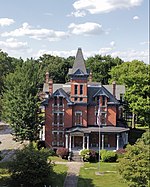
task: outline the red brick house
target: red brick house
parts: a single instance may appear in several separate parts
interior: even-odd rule
[[[46,80],[43,87],[43,90],[46,95],[44,103],[45,103],[45,125],[44,130],[45,142],[48,147],[58,148],[59,147],[64,147],[69,148],[70,151],[74,149],[97,149],[99,144],[99,129],[101,139],[100,143],[102,149],[106,148],[113,149],[118,149],[128,143],[128,131],[130,130],[120,123],[122,116],[122,108],[121,101],[122,97],[125,92],[125,87],[122,85],[116,85],[114,81],[112,85],[102,85],[97,82],[92,82],[92,74],[87,71],[85,67],[85,64],[81,49],[79,47],[73,66],[69,71],[70,82],[63,84],[53,84],[52,79],[49,79],[49,75],[50,74],[46,73]],[[101,115],[100,116],[100,129],[97,123],[97,117],[99,105],[100,104]]]

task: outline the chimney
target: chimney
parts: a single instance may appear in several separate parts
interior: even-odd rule
[[[113,95],[116,99],[116,82],[114,81],[112,83],[113,91]]]
[[[53,91],[53,79],[49,79],[49,83],[48,81],[49,87],[49,94],[52,95]]]
[[[89,78],[89,82],[92,82],[92,71],[90,71]]]
[[[49,81],[49,72],[46,72],[45,81],[45,83],[48,83]]]

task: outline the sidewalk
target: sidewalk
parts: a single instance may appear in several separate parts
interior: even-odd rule
[[[57,164],[66,164],[68,167],[67,175],[65,180],[64,182],[64,186],[62,187],[77,187],[78,179],[80,168],[81,166],[82,168],[83,164],[82,162],[54,162]]]

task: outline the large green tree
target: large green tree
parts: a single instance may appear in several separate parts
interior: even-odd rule
[[[10,124],[13,130],[13,134],[16,140],[28,140],[32,141],[38,139],[38,133],[40,129],[40,121],[38,116],[39,106],[39,101],[38,94],[40,82],[41,72],[40,64],[36,61],[31,59],[30,61],[29,59],[21,65],[18,65],[15,70],[14,73],[9,73],[6,77],[4,86],[4,90],[2,102],[3,109],[2,112],[2,119],[6,122]]]
[[[110,72],[111,77],[110,81],[111,83],[114,79],[118,84],[124,84],[126,87],[126,91],[125,98],[128,103],[129,107],[133,114],[132,125],[132,127],[135,127],[135,117],[136,117],[138,122],[144,125],[149,123],[150,108],[149,101],[149,65],[145,64],[141,61],[135,60],[131,62],[125,62],[120,65],[117,66],[112,68]]]
[[[89,57],[86,61],[86,67],[92,71],[92,77],[93,81],[101,82],[103,84],[108,84],[108,81],[111,76],[109,75],[109,71],[110,71],[112,67],[116,66],[123,63],[123,62],[120,58],[116,57],[117,58],[113,58],[109,55],[105,56],[98,55],[93,56],[95,57]]]
[[[46,72],[48,71],[50,75],[50,76],[53,80],[55,82],[60,83],[64,83],[66,82],[67,72],[68,74],[68,69],[71,67],[72,63],[72,57],[68,58],[68,60],[64,58],[56,56],[57,57],[47,54],[45,54],[39,58],[39,62],[42,64],[43,72],[47,73]]]
[[[124,180],[128,183],[129,187],[149,187],[150,183],[150,169],[149,171],[150,166],[150,162],[149,145],[150,142],[149,131],[148,131],[143,134],[143,135],[136,143],[136,144],[132,146],[130,145],[127,146],[126,151],[123,158],[120,159],[119,162],[118,170],[123,179]]]
[[[1,117],[1,110],[2,108],[1,101],[3,89],[5,76],[11,72],[15,72],[14,71],[17,64],[22,63],[22,59],[18,59],[11,57],[8,56],[8,54],[0,50],[0,119]]]

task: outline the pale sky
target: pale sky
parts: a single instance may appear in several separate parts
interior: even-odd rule
[[[148,6],[149,0],[0,0],[0,49],[5,52],[7,52],[9,56],[17,57],[17,58],[21,57],[24,59],[32,57],[37,58],[45,53],[55,55],[66,57],[73,56],[75,55],[78,47],[81,47],[85,58],[96,54],[105,55],[111,55],[113,58],[117,56],[126,61],[130,61],[135,59],[142,60],[146,63],[148,63],[149,37],[149,10]]]

